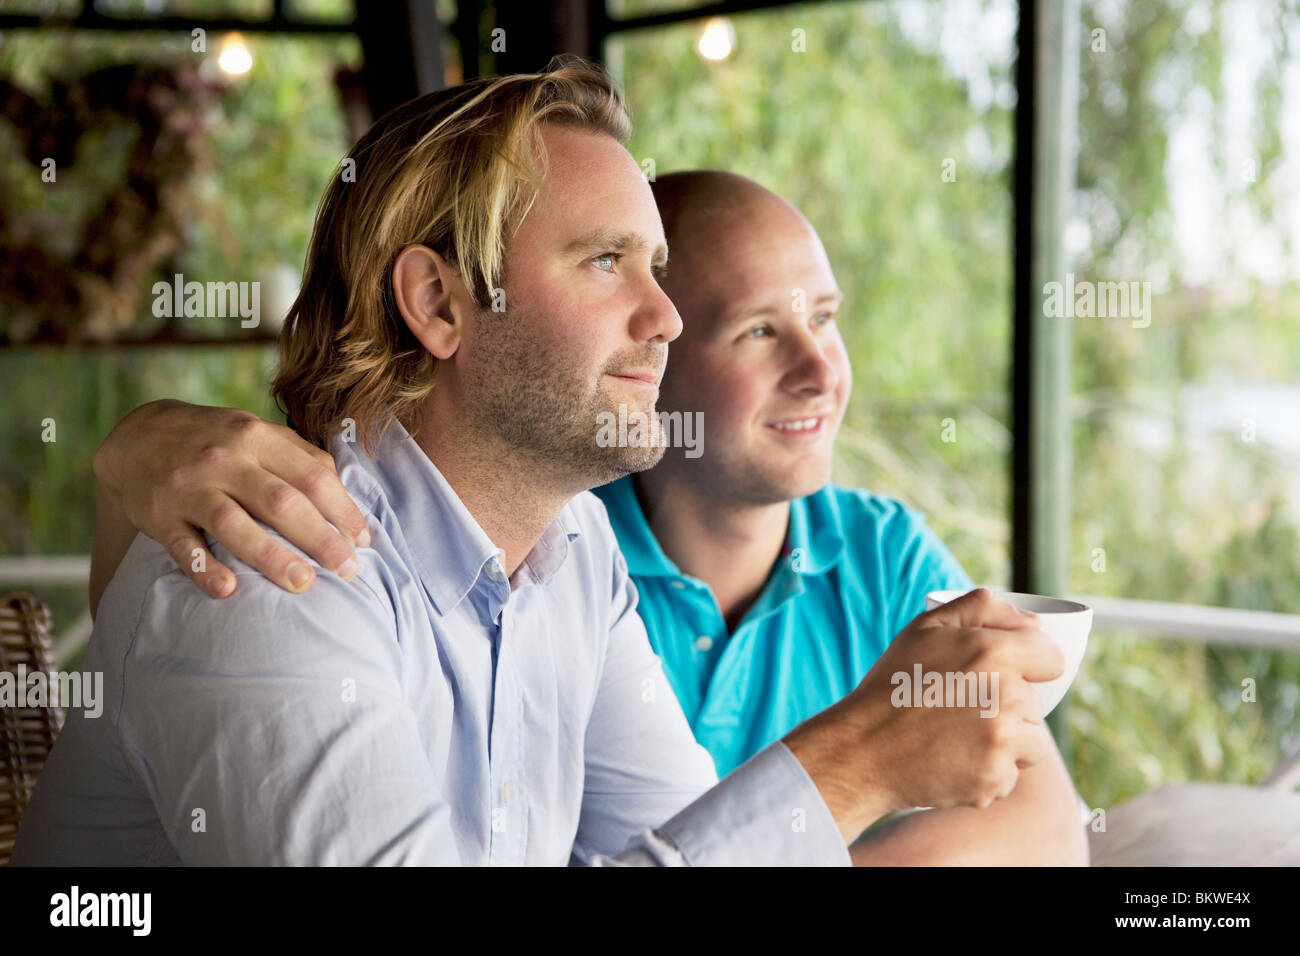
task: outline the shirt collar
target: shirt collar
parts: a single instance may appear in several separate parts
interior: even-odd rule
[[[599,495],[605,504],[610,521],[631,576],[683,576],[677,566],[665,553],[650,528],[637,498],[632,474],[599,489]]]
[[[782,556],[794,571],[804,574],[821,574],[827,572],[841,560],[845,547],[838,510],[825,488],[810,496],[792,501],[790,507],[790,521]],[[666,554],[650,528],[637,498],[632,474],[600,489],[600,496],[605,503],[613,529],[632,575],[649,576],[683,576],[680,570]]]
[[[786,544],[781,554],[791,561],[792,569],[803,574],[823,574],[839,563],[844,553],[845,545],[839,513],[832,495],[824,488],[811,495],[791,502],[790,521]]]
[[[447,614],[459,604],[482,577],[492,580],[492,570],[501,569],[500,551],[471,514],[449,483],[399,421],[394,420],[383,438],[376,443],[376,456],[370,458],[358,442],[346,441],[338,434],[330,441],[330,450],[338,463],[341,478],[346,469],[366,472],[377,484],[392,511],[397,530],[416,561],[425,586],[439,614]],[[514,584],[547,583],[565,562],[571,541],[580,536],[579,526],[567,503],[515,571]],[[496,578],[497,584],[504,587],[504,579]]]

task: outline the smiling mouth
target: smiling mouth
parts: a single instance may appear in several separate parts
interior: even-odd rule
[[[770,424],[766,426],[782,434],[799,435],[814,435],[821,432],[825,416],[817,416],[798,419],[792,419]]]

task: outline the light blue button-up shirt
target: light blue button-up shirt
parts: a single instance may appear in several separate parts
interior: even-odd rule
[[[104,673],[103,716],[72,713],[39,781],[15,849],[14,862],[49,864],[847,864],[850,859],[835,822],[802,766],[779,740],[718,784],[710,754],[696,742],[637,615],[637,596],[600,501],[586,493],[570,501],[508,582],[497,549],[417,444],[396,424],[373,460],[359,446],[336,440],[332,449],[342,481],[368,519],[373,547],[358,550],[360,570],[352,584],[322,570],[307,594],[287,594],[218,545],[208,545],[240,578],[236,593],[220,602],[201,594],[154,541],[138,536],[105,594],[83,668]]]

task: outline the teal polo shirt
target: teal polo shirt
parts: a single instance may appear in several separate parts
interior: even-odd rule
[[[639,613],[698,741],[712,754],[719,775],[725,775],[809,717],[831,705],[855,688],[897,633],[924,609],[925,594],[932,590],[972,586],[967,574],[926,524],[923,516],[900,502],[871,492],[829,485],[808,497],[792,501],[786,544],[757,600],[731,634],[709,587],[700,580],[683,574],[663,551],[644,517],[630,476],[594,490],[603,501],[640,597]]]

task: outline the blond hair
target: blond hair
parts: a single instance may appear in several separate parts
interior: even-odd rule
[[[348,157],[355,162],[354,175],[338,174],[326,190],[317,213],[300,293],[288,313],[280,339],[280,366],[270,388],[291,427],[320,448],[350,417],[366,451],[373,455],[372,428],[382,437],[394,420],[412,418],[432,388],[437,361],[412,334],[395,306],[391,277],[397,255],[407,244],[426,244],[456,266],[479,307],[485,309],[504,279],[506,244],[535,199],[545,173],[538,128],[543,121],[602,132],[625,144],[631,129],[622,94],[599,66],[576,58],[556,58],[543,73],[488,77],[420,97],[385,114],[358,142]]]

